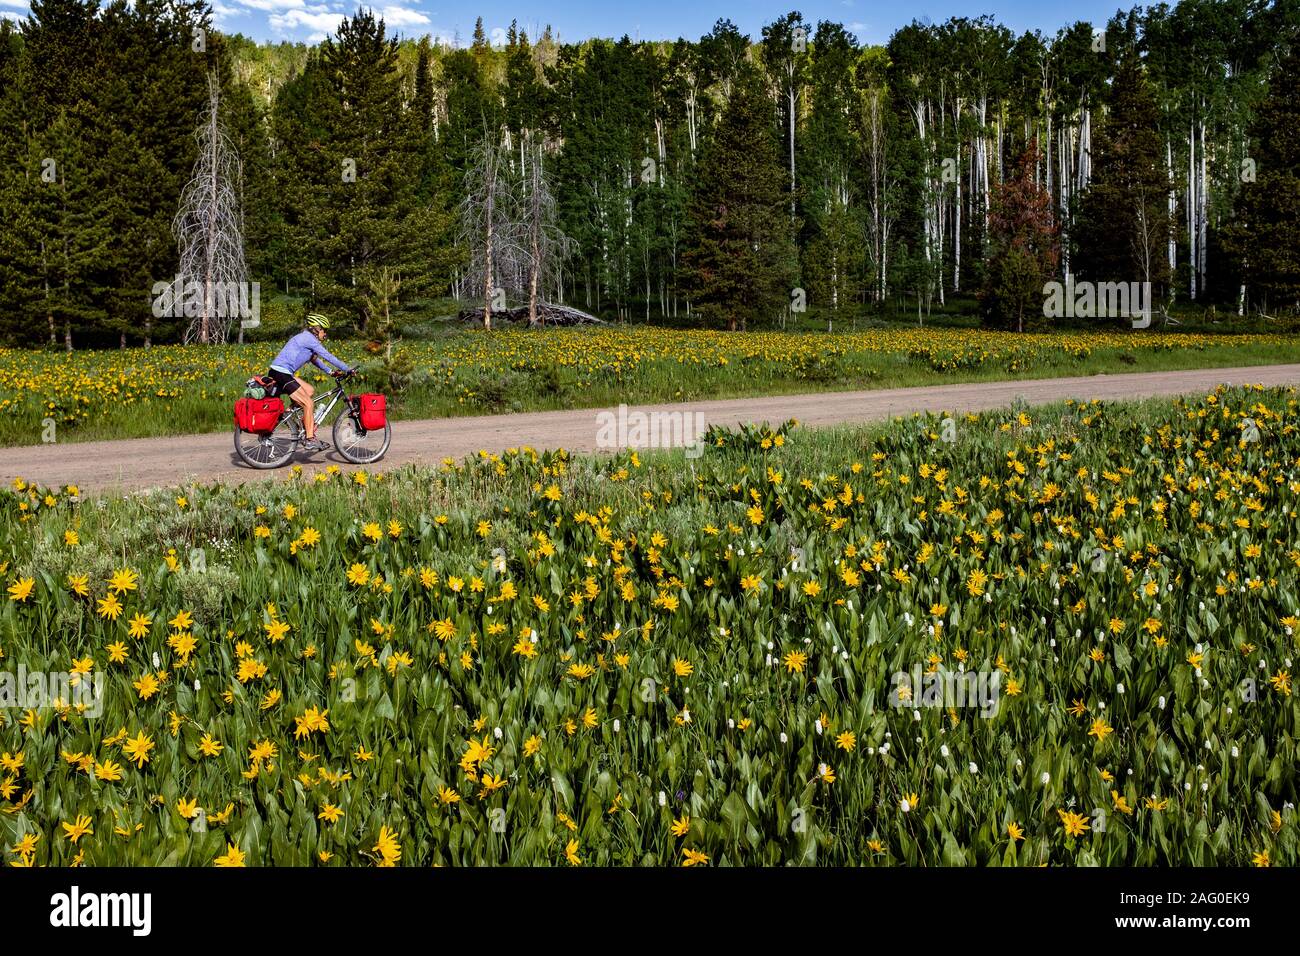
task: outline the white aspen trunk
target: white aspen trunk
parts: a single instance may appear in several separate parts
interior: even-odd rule
[[[1167,139],[1166,144],[1167,149],[1166,162],[1169,183],[1168,204],[1168,211],[1171,223],[1176,220],[1176,195],[1172,162],[1172,139]],[[1168,245],[1168,262],[1171,276],[1176,272],[1177,247],[1176,236],[1171,228]]]
[[[1070,215],[1070,178],[1068,169],[1070,150],[1066,139],[1068,127],[1064,127],[1057,132],[1060,139],[1057,151],[1057,176],[1060,208],[1062,212],[1061,245],[1063,270],[1068,277],[1070,270],[1069,244],[1067,240]]]
[[[797,188],[795,150],[795,126],[796,92],[794,86],[794,66],[792,61],[789,70],[788,104],[789,108],[789,156],[791,189],[790,210],[792,221],[796,216],[796,192]]]
[[[1055,195],[1052,181],[1054,150],[1052,119],[1049,112],[1046,125],[1045,147],[1043,159],[1043,186],[1050,196]]]
[[[1200,123],[1200,153],[1198,199],[1198,213],[1199,219],[1197,248],[1198,248],[1197,268],[1199,280],[1199,287],[1204,293],[1207,282],[1208,210],[1208,177],[1207,154],[1205,139],[1205,123],[1203,118]]]
[[[828,332],[833,332],[833,324],[834,318],[838,311],[839,300],[838,289],[839,282],[838,265],[838,250],[832,254],[832,265],[831,269],[832,277],[832,311],[828,321]]]
[[[1051,182],[1053,142],[1052,111],[1053,104],[1051,87],[1048,74],[1048,64],[1045,58],[1040,61],[1040,84],[1041,100],[1045,115],[1044,134],[1042,140],[1044,147],[1041,151],[1043,172],[1041,184],[1049,196],[1055,195]],[[1038,120],[1034,120],[1037,127]]]
[[[663,173],[663,167],[665,163],[665,148],[664,125],[663,121],[661,117],[655,116],[656,147],[658,166],[656,179],[661,188],[663,187],[666,179]]]
[[[539,275],[541,268],[541,208],[539,192],[541,172],[539,167],[535,161],[532,172],[532,186],[529,197],[531,209],[529,228],[530,240],[529,279],[529,327],[538,327],[538,299]]]
[[[694,82],[692,82],[686,102],[687,110],[687,119],[689,143],[692,157],[694,157],[697,147],[697,120],[696,116],[697,106],[697,97]]]
[[[1000,103],[996,125],[996,152],[997,172],[1000,186],[1005,182],[1005,175],[1003,157],[1003,122],[1002,107]]]
[[[936,240],[935,258],[939,299],[943,304],[945,283],[942,271],[943,259],[943,244],[946,232],[945,228],[946,222],[946,207],[943,194],[939,193],[935,197],[935,205],[936,227],[934,233]]]
[[[1087,188],[1091,177],[1091,111],[1085,107],[1082,111],[1079,133],[1078,158],[1076,170],[1075,193],[1081,192]]]
[[[955,293],[960,291],[962,236],[961,232],[962,226],[962,194],[960,169],[958,168],[955,177],[956,196],[955,201],[954,255],[955,259],[953,280]],[[960,149],[956,158],[959,166],[960,158]]]
[[[985,129],[987,120],[987,95],[981,95],[979,115],[980,129],[978,137],[980,156],[980,174],[982,194],[982,207],[983,235],[987,236],[989,224],[990,190],[990,179],[989,175],[987,141]]]
[[[923,237],[924,254],[927,262],[931,261],[932,233],[933,228],[932,213],[933,201],[927,196],[925,207]],[[923,154],[928,157],[925,116],[928,105],[927,101],[921,100],[913,109],[914,116],[918,127],[918,134],[922,147]],[[933,190],[932,184],[929,189]]]
[[[880,279],[880,301],[882,305],[886,301],[888,292],[887,263],[888,246],[887,241],[882,243],[881,250]],[[888,231],[886,230],[884,238],[887,239]]]
[[[1197,297],[1197,290],[1198,232],[1196,219],[1198,206],[1196,182],[1196,152],[1195,129],[1194,125],[1189,128],[1188,144],[1189,148],[1187,198],[1187,218],[1189,249],[1189,298],[1194,301]]]
[[[881,283],[880,278],[883,267],[880,245],[881,222],[880,217],[880,198],[878,120],[877,102],[873,97],[869,122],[870,140],[871,185],[872,259],[876,272],[873,295],[881,295]]]
[[[1048,145],[1043,152],[1043,189],[1047,190],[1050,197],[1056,195],[1056,183],[1052,183],[1052,174],[1057,171],[1053,163],[1056,158],[1053,154],[1056,149],[1056,139],[1053,134],[1052,125],[1052,114],[1048,113],[1048,134],[1044,141]]]
[[[492,154],[487,161],[490,166],[487,174],[489,178],[486,202],[486,211],[484,279],[484,299],[485,303],[483,321],[484,328],[489,331],[492,327],[492,302],[494,297],[493,280],[493,251],[494,231],[493,227],[496,179],[496,154],[494,145]]]

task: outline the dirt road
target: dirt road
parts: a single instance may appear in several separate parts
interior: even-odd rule
[[[1020,398],[1032,405],[1064,400],[1116,400],[1185,394],[1209,390],[1219,384],[1300,385],[1300,365],[1282,365],[1031,380],[709,401],[674,405],[634,406],[633,412],[700,412],[703,423],[723,425],[762,421],[778,423],[793,417],[808,427],[861,423],[924,411],[962,413],[1005,406]],[[0,448],[0,474],[7,482],[17,475],[44,486],[75,484],[88,491],[128,490],[219,480],[236,482],[285,476],[286,470],[267,472],[248,469],[235,456],[231,432],[179,437]],[[379,467],[386,469],[412,461],[437,462],[446,457],[457,459],[484,449],[495,451],[526,445],[540,449],[561,447],[574,451],[597,451],[602,422],[599,409],[576,410],[394,422],[391,452]],[[350,468],[332,451],[296,457],[308,473],[335,464]]]

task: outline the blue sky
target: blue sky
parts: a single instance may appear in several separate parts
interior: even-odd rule
[[[391,28],[408,36],[431,35],[468,44],[476,17],[481,15],[489,35],[501,39],[513,18],[532,35],[549,23],[561,39],[628,35],[645,39],[697,38],[708,31],[719,17],[730,17],[741,29],[757,39],[764,24],[796,8],[811,25],[822,19],[841,22],[866,43],[883,43],[894,30],[916,18],[940,22],[952,16],[975,16],[988,12],[1016,32],[1038,28],[1049,35],[1065,24],[1081,19],[1101,24],[1122,4],[1117,0],[919,0],[910,3],[875,0],[738,0],[709,4],[696,0],[643,0],[634,3],[611,0],[478,0],[456,3],[441,0],[375,0],[371,7],[382,14]],[[259,40],[319,40],[357,7],[355,0],[212,0],[217,26],[229,32],[240,32]],[[29,0],[0,0],[0,17],[18,18],[27,15]]]

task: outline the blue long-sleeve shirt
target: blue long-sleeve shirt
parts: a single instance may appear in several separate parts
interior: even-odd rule
[[[330,371],[326,363],[341,371],[350,371],[350,367],[325,349],[321,343],[312,332],[304,330],[290,339],[271,363],[271,368],[289,374],[296,374],[301,367],[310,362],[323,371]]]

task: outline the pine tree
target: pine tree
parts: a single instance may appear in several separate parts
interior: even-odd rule
[[[93,101],[95,84],[94,69],[100,45],[96,40],[96,15],[100,0],[31,0],[31,17],[21,26],[24,42],[23,54],[29,66],[23,76],[23,94],[26,117],[34,129],[46,129],[60,113],[80,100]]]
[[[10,81],[5,90],[5,137],[6,162],[0,176],[5,226],[0,274],[8,273],[1,296],[7,307],[17,309],[11,321],[25,338],[40,336],[70,349],[85,327],[103,320],[86,276],[73,273],[73,263],[82,263],[83,237],[77,234],[77,204],[94,196],[77,117],[94,103],[95,90],[89,74],[96,63],[101,46],[95,39],[96,0],[33,0],[30,19],[21,25],[22,48],[7,69]]]
[[[1096,282],[1151,282],[1153,294],[1163,296],[1169,285],[1170,275],[1166,253],[1171,226],[1168,209],[1169,184],[1158,126],[1158,112],[1138,54],[1129,51],[1122,55],[1109,95],[1107,115],[1097,131],[1092,158],[1093,174],[1090,184],[1080,198],[1076,225],[1072,237],[1075,247],[1074,262],[1081,278]]]
[[[7,341],[33,344],[43,339],[42,330],[34,321],[37,292],[31,277],[35,274],[37,261],[31,240],[34,230],[30,199],[31,177],[40,170],[31,168],[28,155],[29,129],[23,95],[22,71],[25,63],[21,39],[8,19],[0,21],[0,223],[4,224],[0,231],[0,335]]]
[[[865,245],[860,220],[841,199],[831,196],[826,199],[827,207],[820,217],[818,231],[807,246],[804,271],[810,294],[826,316],[828,331],[833,331],[834,323],[841,313],[852,308],[864,260]]]
[[[774,107],[764,90],[762,78],[748,65],[738,72],[730,101],[700,161],[697,182],[690,204],[691,234],[684,259],[694,308],[709,324],[725,324],[732,330],[778,316],[789,300],[796,264],[785,188],[785,173],[774,132],[777,126]]]
[[[436,107],[432,78],[431,48],[426,37],[418,44],[415,92],[406,114],[406,135],[409,139],[409,149],[414,158],[412,210],[405,225],[409,240],[405,254],[411,264],[400,287],[408,295],[444,295],[449,289],[452,272],[457,262],[457,251],[454,244],[455,215],[452,209],[455,177],[447,162],[445,145],[435,139],[434,128]]]
[[[83,333],[91,335],[105,328],[107,316],[104,264],[113,240],[111,229],[116,201],[96,180],[96,164],[81,134],[86,127],[63,110],[43,134],[34,139],[30,162],[42,171],[32,181],[34,231],[31,237],[39,254],[40,307],[51,330],[60,337],[66,350],[70,352]]]
[[[1254,182],[1247,181],[1242,191],[1238,221],[1228,234],[1228,248],[1241,265],[1251,303],[1260,309],[1282,308],[1300,312],[1300,43],[1292,42],[1289,52],[1272,72],[1267,99],[1258,108],[1253,133],[1255,145],[1250,158],[1255,174]]]
[[[805,219],[801,244],[805,250],[803,276],[817,302],[828,311],[828,329],[842,311],[851,308],[858,292],[865,263],[865,240],[861,217],[856,206],[859,178],[853,167],[857,146],[849,117],[855,104],[854,67],[858,51],[854,40],[841,25],[822,22],[818,27],[809,70],[811,109],[800,144],[798,166]]]
[[[271,235],[263,255],[272,263],[277,282],[285,294],[309,292],[314,271],[314,237],[310,225],[322,217],[317,208],[326,198],[321,184],[341,176],[341,169],[324,150],[325,126],[318,112],[325,97],[321,89],[326,81],[319,54],[310,56],[301,72],[291,77],[279,90],[271,110],[270,135],[276,147],[271,166],[272,191],[275,199],[271,220]]]
[[[318,123],[323,164],[313,164],[318,195],[305,209],[305,237],[311,252],[312,296],[314,304],[359,327],[365,320],[363,294],[370,281],[386,266],[405,289],[417,287],[429,270],[430,235],[440,238],[446,232],[416,197],[424,167],[420,160],[418,133],[404,110],[395,39],[387,37],[383,21],[364,9],[340,25],[337,36],[324,41],[320,57],[322,80],[311,88],[316,100],[307,107],[312,119]]]
[[[1095,50],[1091,25],[1076,23],[1052,37],[1011,35],[986,18],[905,26],[883,47],[860,50],[842,25],[821,21],[805,50],[797,13],[779,19],[758,43],[724,19],[698,41],[635,43],[628,39],[558,43],[548,28],[535,43],[514,23],[495,49],[481,20],[465,50],[387,38],[375,17],[355,17],[326,45],[262,44],[212,31],[205,0],[33,0],[31,19],[0,26],[0,331],[7,341],[97,345],[176,339],[182,324],[148,310],[152,283],[175,276],[176,248],[168,227],[195,153],[191,132],[204,105],[204,75],[215,68],[245,171],[243,205],[253,274],[346,321],[363,317],[361,294],[388,269],[405,302],[393,302],[392,317],[447,288],[475,297],[448,236],[449,212],[464,194],[471,153],[489,134],[502,142],[511,189],[543,171],[553,187],[559,229],[575,240],[575,253],[550,270],[555,291],[598,313],[626,318],[676,314],[690,283],[710,321],[750,322],[777,314],[792,283],[833,313],[854,298],[925,312],[949,291],[983,285],[990,196],[1028,142],[1041,144],[1033,182],[1051,196],[1065,270],[1095,279],[1168,281],[1168,265],[1187,251],[1198,297],[1249,298],[1251,308],[1291,308],[1300,297],[1295,208],[1295,3],[1200,0],[1113,16],[1105,35],[1109,52]],[[767,66],[763,134],[741,138],[720,118],[757,64]],[[997,298],[1038,273],[1035,256],[1018,262],[1007,238],[984,296],[986,318],[1029,316]],[[769,178],[779,184],[787,222],[793,193],[798,213],[789,231],[763,219]],[[521,296],[530,286],[526,256],[515,256],[501,285]],[[205,27],[206,51],[190,46],[198,27]],[[1257,179],[1240,182],[1248,158]],[[1268,103],[1256,110],[1274,70]],[[769,273],[783,275],[778,298]]]
[[[446,103],[447,121],[445,133],[441,138],[442,151],[449,169],[461,175],[469,168],[471,155],[476,152],[488,130],[498,130],[500,125],[500,105],[497,93],[478,56],[467,50],[455,50],[442,60],[442,77]]]
[[[166,317],[156,320],[152,313],[151,292],[154,282],[174,279],[178,253],[170,230],[180,192],[193,166],[197,148],[192,133],[207,100],[207,69],[223,61],[221,36],[212,30],[209,10],[201,0],[139,0],[131,7],[113,3],[102,11],[95,34],[98,61],[93,108],[84,112],[81,134],[92,156],[91,177],[107,202],[99,221],[114,236],[98,266],[105,317],[94,333],[96,343],[124,345],[138,334],[148,343],[156,331],[167,340],[180,331],[182,321]],[[191,45],[198,29],[205,31],[202,51]]]

